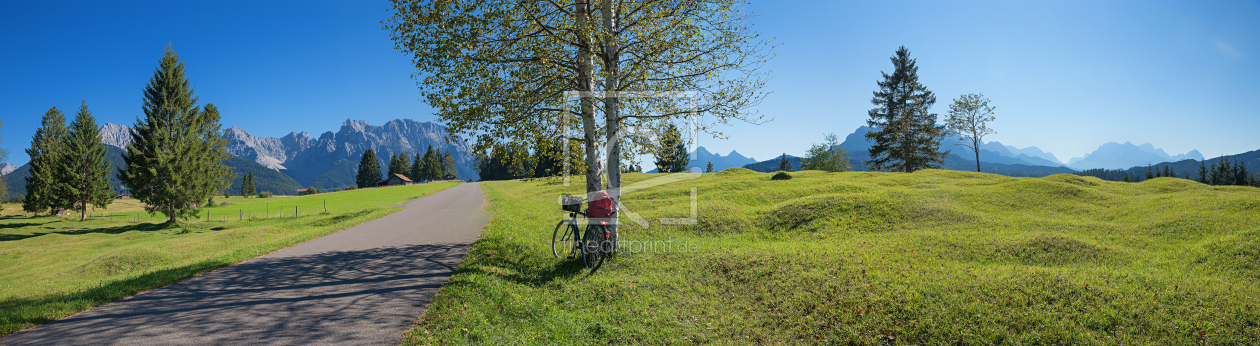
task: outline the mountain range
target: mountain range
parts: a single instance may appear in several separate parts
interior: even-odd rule
[[[4,176],[17,169],[17,167],[10,163],[0,163],[0,176]]]
[[[1199,151],[1193,150],[1185,154],[1170,155],[1148,143],[1140,145],[1135,145],[1130,142],[1123,143],[1109,142],[1101,146],[1096,150],[1082,157],[1076,157],[1069,160],[1068,165],[1074,169],[1081,170],[1098,168],[1109,169],[1124,169],[1137,166],[1143,166],[1168,162],[1176,162],[1186,160],[1194,160],[1201,161],[1205,159]]]
[[[289,195],[304,187],[311,186],[327,190],[354,185],[358,164],[367,148],[373,148],[377,153],[381,167],[388,167],[388,160],[395,153],[406,153],[412,157],[430,147],[450,151],[456,162],[456,169],[461,179],[478,179],[473,167],[473,157],[468,145],[461,139],[455,138],[447,142],[449,135],[444,126],[428,122],[420,122],[408,119],[397,119],[380,126],[374,126],[365,121],[346,120],[337,132],[324,132],[317,140],[305,132],[293,132],[281,138],[255,136],[241,128],[231,127],[225,131],[230,158],[221,163],[230,167],[238,176],[228,190],[235,194],[240,188],[240,176],[247,172],[253,173],[257,191],[268,191],[277,194]],[[101,139],[108,149],[106,160],[110,162],[114,171],[122,166],[121,156],[125,147],[130,143],[130,127],[108,123],[101,127]],[[25,179],[29,174],[29,163],[12,170],[12,174],[5,174],[3,178],[10,194],[25,194]],[[111,173],[111,179],[119,193],[126,192],[125,188]]]

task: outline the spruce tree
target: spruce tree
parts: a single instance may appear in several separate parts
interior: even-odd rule
[[[58,178],[57,165],[64,153],[63,145],[66,134],[65,117],[63,113],[54,106],[43,115],[41,125],[32,139],[31,147],[26,151],[30,158],[30,174],[26,179],[27,193],[23,201],[23,210],[27,212],[36,213],[47,211],[52,215],[59,214],[66,204],[62,198],[64,194],[57,188],[61,186],[55,182]]]
[[[1125,182],[1131,182],[1131,179],[1127,171],[1126,171],[1122,173],[1122,181]]]
[[[374,187],[380,182],[381,178],[380,165],[374,150],[369,147],[365,152],[358,167],[358,172],[356,178],[356,185],[360,188]]]
[[[690,159],[680,132],[676,126],[670,123],[661,136],[660,147],[656,149],[655,158],[655,162],[658,172],[663,173],[676,173],[686,171]]]
[[[442,180],[443,171],[442,156],[441,158],[440,148],[432,151],[428,158],[428,177],[430,181]]]
[[[242,178],[241,191],[240,193],[242,197],[247,197],[255,195],[257,193],[252,173],[246,173]]]
[[[949,151],[940,152],[940,143],[946,133],[945,126],[936,124],[936,114],[929,111],[936,101],[935,95],[918,81],[916,60],[909,58],[910,52],[902,45],[891,59],[895,69],[892,75],[881,72],[884,81],[878,82],[879,87],[871,101],[876,107],[868,112],[869,118],[867,125],[878,130],[866,133],[865,138],[874,142],[869,151],[871,159],[865,163],[873,170],[884,170],[910,172],[926,168],[940,168]]]
[[[1198,172],[1198,183],[1209,184],[1208,177],[1208,170],[1204,162],[1205,161],[1200,161]]]
[[[113,199],[113,187],[109,181],[110,165],[105,159],[106,150],[100,139],[99,129],[84,100],[81,104],[80,109],[63,140],[63,147],[65,151],[57,165],[57,184],[62,185],[57,189],[62,191],[68,207],[80,213],[80,221],[86,220],[86,210],[89,205],[104,209]]]
[[[711,162],[708,162],[706,166],[705,174],[706,173],[712,173],[713,171],[713,166]]]
[[[132,143],[122,156],[125,164],[116,176],[131,189],[132,196],[146,204],[144,209],[151,214],[161,212],[168,217],[167,222],[174,222],[179,218],[195,217],[204,203],[216,192],[228,185],[232,175],[221,162],[229,158],[226,148],[228,142],[223,137],[218,109],[212,104],[206,104],[204,110],[197,106],[197,98],[185,75],[185,68],[172,48],[168,46],[144,91],[143,106],[144,117],[139,119],[132,129]]]
[[[410,157],[404,153],[399,153],[396,159],[398,162],[398,167],[395,173],[400,174],[406,176],[410,179],[416,179],[408,174],[411,166]]]
[[[1152,167],[1149,163],[1144,176],[1146,181],[1155,178],[1155,174],[1153,172]]]
[[[445,152],[439,148],[435,154],[435,160],[437,161],[439,169],[437,170],[438,180],[445,180],[448,172],[448,166],[446,162],[446,157],[450,156]]]
[[[459,180],[459,175],[456,168],[456,164],[455,160],[452,155],[450,150],[446,150],[444,154],[442,160],[444,163],[445,171],[445,175],[450,177],[452,179]]]
[[[781,156],[778,162],[778,170],[786,172],[791,171],[792,166],[790,160],[787,158],[785,153],[781,155]]]
[[[420,152],[417,150],[409,168],[408,173],[408,177],[417,183],[423,182],[423,178],[421,175],[423,163],[422,160],[423,158]]]

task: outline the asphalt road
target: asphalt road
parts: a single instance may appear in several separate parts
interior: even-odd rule
[[[0,340],[1,345],[396,345],[461,261],[490,218],[482,207],[482,193],[477,183],[465,183],[423,198],[407,202],[403,211],[232,266],[227,267],[11,335]]]

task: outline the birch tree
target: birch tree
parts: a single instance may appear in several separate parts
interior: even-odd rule
[[[953,101],[946,119],[946,123],[950,131],[960,134],[961,145],[973,150],[976,160],[976,170],[980,173],[979,151],[985,136],[996,133],[995,131],[987,127],[988,123],[994,120],[994,107],[988,105],[990,101],[981,94],[966,94]]]

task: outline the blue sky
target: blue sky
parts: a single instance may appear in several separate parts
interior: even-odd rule
[[[1020,147],[1036,146],[1065,160],[1086,154],[1107,141],[1149,143],[1176,155],[1196,148],[1209,157],[1260,149],[1260,110],[1252,102],[1260,93],[1260,4],[1256,1],[1169,2],[1142,1],[938,2],[752,1],[754,27],[781,44],[770,64],[772,94],[758,109],[776,120],[760,126],[740,124],[726,130],[730,140],[701,139],[700,144],[723,155],[732,150],[764,160],[783,152],[799,155],[829,131],[843,136],[864,124],[880,71],[890,71],[889,57],[903,44],[919,62],[921,82],[939,96],[935,111],[943,116],[951,99],[966,93],[984,93],[997,107],[996,135],[987,138]],[[412,80],[409,58],[396,51],[379,21],[388,16],[388,1],[326,2],[215,1],[211,2],[6,2],[0,10],[0,115],[2,145],[18,165],[28,160],[24,153],[43,113],[53,105],[72,116],[80,100],[86,100],[99,121],[131,125],[140,113],[141,91],[168,42],[179,52],[202,103],[213,102],[221,109],[224,126],[239,126],[257,135],[278,137],[293,131],[334,131],[347,118],[379,124],[399,117],[433,121],[432,109],[420,101]]]

